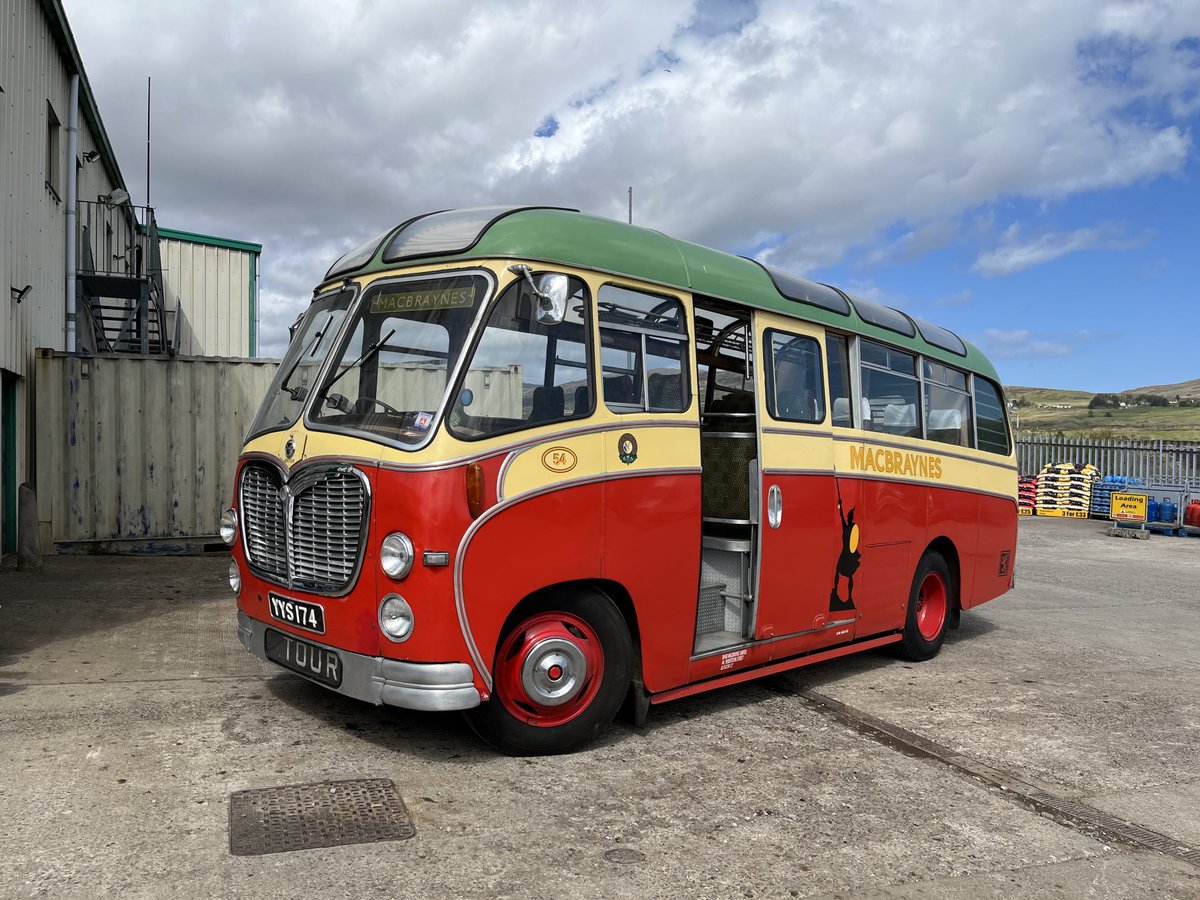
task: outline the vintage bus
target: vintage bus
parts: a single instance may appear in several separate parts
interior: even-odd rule
[[[605,729],[624,702],[638,723],[652,704],[886,644],[910,661],[934,656],[961,613],[1011,588],[1017,528],[1017,472],[1003,394],[995,370],[975,347],[943,328],[826,285],[649,230],[564,209],[491,207],[437,212],[408,220],[337,259],[316,289],[247,437],[221,534],[231,548],[230,583],[237,597],[239,638],[250,652],[352,698],[417,710],[463,710],[480,737],[504,752],[535,755],[579,748]]]

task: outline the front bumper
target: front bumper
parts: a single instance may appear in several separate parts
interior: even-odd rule
[[[480,705],[480,694],[474,685],[472,669],[465,663],[415,663],[353,653],[324,645],[319,645],[337,653],[342,663],[342,682],[337,688],[321,685],[350,697],[377,705],[388,705],[415,710],[446,711],[469,709]],[[264,661],[273,662],[266,657],[265,634],[268,626],[238,610],[238,637],[247,650]],[[305,637],[308,643],[318,643]]]

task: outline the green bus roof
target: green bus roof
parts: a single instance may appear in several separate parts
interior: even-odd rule
[[[487,258],[509,258],[558,264],[616,274],[675,289],[774,312],[873,338],[988,377],[998,384],[1000,380],[993,366],[980,350],[965,340],[966,357],[926,341],[919,332],[912,338],[865,321],[851,301],[849,316],[784,297],[764,268],[752,260],[673,238],[657,231],[570,210],[546,208],[526,208],[499,212],[465,251],[407,257],[395,262],[382,261],[390,244],[404,229],[398,226],[382,238],[372,257],[362,265],[327,277],[326,284],[346,277],[429,263]]]

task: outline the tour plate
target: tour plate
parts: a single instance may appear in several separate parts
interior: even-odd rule
[[[267,658],[291,670],[331,687],[339,687],[342,679],[342,669],[340,657],[336,652],[296,638],[268,627],[265,631],[265,649]]]

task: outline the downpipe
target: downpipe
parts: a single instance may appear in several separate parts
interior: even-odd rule
[[[78,169],[76,162],[78,153],[79,99],[79,74],[71,75],[67,135],[66,221],[65,250],[65,350],[69,353],[76,353],[76,270]]]

